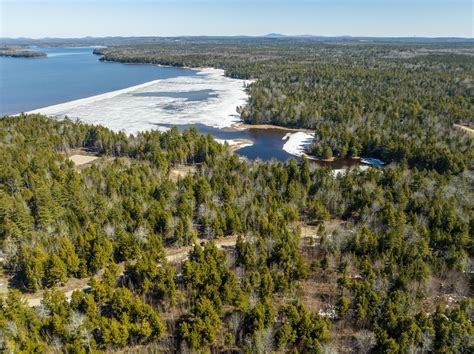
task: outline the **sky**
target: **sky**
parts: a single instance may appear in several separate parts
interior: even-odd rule
[[[474,27],[473,0],[252,0],[117,0],[0,0],[0,37],[28,37],[32,38],[53,37],[118,36],[241,35],[262,35],[270,33],[280,33],[289,35],[306,34],[329,36],[349,35],[354,36],[403,37],[473,37]]]

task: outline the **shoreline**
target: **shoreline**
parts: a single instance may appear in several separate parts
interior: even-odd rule
[[[155,80],[149,81],[139,84],[131,86],[121,89],[111,91],[100,94],[77,99],[65,102],[47,106],[38,108],[30,111],[24,112],[20,112],[12,115],[14,116],[18,115],[22,113],[29,114],[39,113],[47,115],[49,114],[37,111],[59,110],[63,110],[72,109],[85,104],[92,103],[106,99],[115,97],[119,95],[131,92],[154,85],[169,79],[157,79]],[[205,68],[185,68],[195,71],[197,76],[198,75],[212,74],[209,69],[217,71],[221,69]],[[206,73],[206,69],[209,70]]]
[[[262,130],[271,129],[280,130],[290,132],[300,132],[304,133],[313,134],[314,130],[307,129],[303,128],[291,128],[269,124],[247,124],[242,121],[234,124],[230,127],[224,129],[231,131],[243,131],[251,129],[264,129]]]
[[[193,108],[185,114],[169,116],[165,111],[157,112],[155,107],[152,112],[147,102],[142,107],[128,100],[123,101],[121,96],[131,96],[130,94],[140,90],[147,89],[152,91],[189,92],[203,83],[199,83],[180,81],[181,77],[153,80],[136,85],[92,96],[77,99],[28,111],[27,114],[39,113],[55,118],[63,118],[67,116],[73,119],[78,119],[84,123],[101,125],[116,131],[123,131],[129,134],[135,134],[139,132],[160,129],[160,124],[170,124],[176,126],[187,124],[201,124],[226,131],[271,130],[278,130],[287,133],[282,149],[292,156],[299,158],[304,157],[316,162],[337,162],[340,158],[323,159],[307,154],[306,149],[314,140],[314,130],[303,128],[294,128],[268,124],[246,124],[231,106],[237,101],[239,106],[247,104],[249,98],[245,88],[257,80],[236,79],[225,76],[225,70],[212,67],[193,67],[157,64],[151,63],[130,63],[112,60],[101,60],[105,63],[119,63],[131,65],[152,65],[165,68],[174,68],[193,71],[198,78],[209,76],[211,84],[217,84],[217,91],[226,89],[230,91],[223,91],[223,100],[214,104]],[[249,139],[237,139],[228,140],[231,151],[235,152],[243,148],[255,144]],[[119,105],[123,103],[122,111],[132,109],[128,114],[132,117],[144,116],[149,118],[135,121],[131,120],[124,114],[114,115],[118,110],[107,112],[109,107]],[[352,158],[353,161],[361,162],[361,158]],[[182,85],[191,85],[185,90]],[[239,82],[239,88],[236,87],[235,82]],[[166,114],[160,118],[157,114],[159,114]],[[215,116],[217,111],[220,117]],[[105,111],[101,110],[105,107]]]
[[[55,118],[69,117],[90,124],[99,124],[116,131],[124,131],[128,134],[135,134],[139,132],[155,129],[162,124],[180,125],[187,124],[201,124],[218,129],[229,128],[240,120],[234,107],[244,105],[249,101],[245,90],[246,80],[232,79],[225,76],[223,69],[207,68],[189,68],[196,74],[192,77],[182,76],[154,80],[117,90],[34,109],[24,113],[31,114],[39,113]],[[212,89],[219,95],[214,98],[204,100],[198,104],[193,101],[169,98],[165,96],[152,99],[144,97],[134,98],[135,93],[147,90],[151,92],[191,92],[202,89]],[[166,109],[166,105],[176,105],[180,109],[173,113]]]
[[[215,138],[213,139],[219,143],[219,144],[223,144],[227,143],[229,147],[231,152],[235,152],[243,148],[254,145],[254,143],[252,140],[244,138],[228,139],[219,139]]]
[[[307,136],[310,135],[314,137],[315,130],[304,128],[293,128],[269,124],[248,124],[241,120],[229,126],[219,127],[212,126],[225,131],[247,131],[253,129],[270,130],[270,129],[283,131],[289,133],[286,139],[290,140],[291,136],[290,132],[294,134],[301,133]],[[283,147],[282,149],[295,157],[306,157],[309,161],[329,163],[336,162],[343,159],[349,159],[362,165],[360,166],[371,166],[375,165],[358,156],[345,158],[341,157],[333,157],[329,159],[320,159],[306,153],[304,145],[309,143],[300,141],[295,143],[299,146],[294,146],[294,151],[289,151]],[[131,63],[118,60],[106,60],[104,59],[103,62],[119,63],[126,64],[135,64],[154,65],[160,67],[165,67],[192,70],[196,71],[197,75],[205,74],[206,70],[211,71],[222,71],[222,76],[226,77],[225,70],[209,66],[203,67],[192,67],[186,66],[168,65],[156,63]],[[227,140],[231,151],[235,152],[244,147],[250,146],[254,144],[250,139],[237,139]],[[244,87],[257,81],[257,79],[236,79],[244,82]],[[223,144],[226,140],[213,138]],[[105,58],[105,54],[95,53],[93,54],[100,55]],[[246,100],[248,102],[248,94]],[[297,152],[296,150],[302,150]]]
[[[294,134],[301,133],[306,136],[311,135],[314,137],[314,130],[303,128],[293,128],[269,124],[248,124],[241,120],[228,126],[219,127],[213,126],[214,128],[218,128],[227,131],[247,131],[251,129],[257,129],[268,130],[272,129],[287,132],[291,132]],[[109,60],[105,59],[105,55],[101,53],[95,53],[93,54],[103,56],[100,60],[104,62],[128,64],[133,64],[154,65],[160,67],[165,67],[192,70],[196,71],[197,75],[204,74],[208,71],[221,71],[224,77],[229,78],[225,75],[225,71],[226,70],[208,66],[204,67],[192,67],[186,66],[168,65],[150,62],[148,63],[132,63],[119,60]],[[293,143],[298,145],[289,151],[283,147],[282,149],[291,155],[300,158],[304,156],[310,160],[317,162],[334,162],[340,159],[333,157],[330,159],[319,159],[313,156],[307,154],[304,150],[303,143],[300,141]],[[250,139],[236,139],[226,140],[213,138],[218,142],[223,143],[227,141],[232,152],[236,152],[240,149],[254,144]],[[244,82],[244,87],[257,81],[257,79],[236,79]],[[361,158],[355,156],[352,160],[360,162]],[[291,133],[286,139],[290,140]],[[248,94],[246,100],[248,102]],[[301,150],[301,152],[295,150]]]

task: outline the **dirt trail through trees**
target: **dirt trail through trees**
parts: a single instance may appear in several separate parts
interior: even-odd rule
[[[75,279],[70,279],[64,286],[56,288],[60,291],[63,292],[68,299],[70,299],[74,291],[77,290],[87,291],[91,287],[88,285],[90,277],[89,278]],[[165,256],[168,262],[173,263],[178,263],[187,259],[189,253],[193,247],[188,245],[187,247],[173,248],[167,248],[165,251]],[[30,294],[25,295],[25,299],[30,307],[34,307],[40,304],[45,291],[41,290],[40,291]],[[216,246],[221,249],[234,246],[238,237],[235,236],[231,236],[215,241]],[[124,269],[124,265],[122,262],[119,266],[119,276],[123,274]],[[199,244],[203,244],[207,243],[207,240],[200,239],[197,243]],[[7,279],[2,279],[1,282],[7,283]],[[102,271],[97,274],[100,278],[102,275]]]
[[[463,125],[458,124],[454,124],[453,126],[458,129],[462,130],[466,132],[471,136],[474,136],[474,129],[471,128]]]
[[[65,285],[57,288],[60,291],[70,300],[72,293],[76,290],[86,291],[90,288],[89,284],[90,277],[78,279],[74,278],[70,279]],[[185,246],[187,247],[173,248],[165,248],[165,256],[168,262],[173,263],[178,263],[187,259],[189,253],[193,248],[193,246]],[[25,294],[24,297],[30,307],[39,306],[44,295],[44,290],[40,290],[31,294]],[[237,236],[229,236],[215,241],[216,246],[221,249],[235,246],[237,240]],[[317,227],[306,225],[302,227],[302,239],[315,238],[317,233]],[[6,277],[0,277],[0,295],[8,293],[8,287],[9,279]],[[341,225],[341,220],[332,220],[332,221],[325,223],[326,230],[331,232]],[[124,267],[124,263],[119,263],[119,276],[123,275]],[[198,239],[197,244],[203,245],[208,242],[208,240],[202,239]],[[97,274],[98,278],[102,276],[103,272],[101,271]]]
[[[75,290],[79,290],[86,291],[90,288],[89,284],[90,277],[78,279],[76,278],[71,279],[63,286],[56,288],[60,291],[63,292],[69,300]],[[185,246],[187,247],[173,248],[165,248],[165,256],[168,262],[173,263],[178,263],[187,259],[189,253],[193,248],[193,246]],[[30,307],[39,306],[44,295],[44,290],[40,290],[31,294],[25,294],[24,297]],[[216,246],[221,249],[235,246],[237,238],[237,236],[230,236],[215,241]],[[317,227],[305,226],[302,229],[302,238],[315,238],[317,231]],[[9,279],[6,277],[0,277],[0,295],[8,293],[8,287]],[[326,223],[327,230],[331,232],[342,223],[340,220],[330,222]],[[119,263],[119,276],[123,275],[124,267],[124,263]],[[204,239],[199,239],[197,243],[203,245],[209,241]],[[101,277],[103,272],[101,271],[96,275]]]

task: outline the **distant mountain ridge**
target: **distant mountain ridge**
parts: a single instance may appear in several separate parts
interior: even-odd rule
[[[342,35],[340,36],[325,36],[305,34],[299,35],[288,35],[277,33],[270,33],[262,36],[248,36],[244,35],[226,36],[208,36],[204,35],[196,36],[182,36],[170,37],[148,36],[128,37],[118,36],[71,38],[56,38],[48,37],[36,39],[20,37],[18,38],[10,38],[0,37],[0,46],[104,46],[128,45],[141,44],[155,44],[165,41],[188,40],[209,40],[216,39],[223,40],[227,39],[232,40],[302,40],[306,40],[326,42],[358,42],[389,43],[461,43],[474,44],[474,38],[450,37],[371,37]]]
[[[278,38],[287,37],[287,36],[282,34],[276,33],[270,33],[265,35],[262,37],[271,38]]]

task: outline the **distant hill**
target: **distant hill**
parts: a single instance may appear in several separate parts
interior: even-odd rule
[[[341,36],[321,36],[305,34],[301,35],[287,35],[276,33],[270,33],[262,36],[246,36],[242,35],[230,36],[189,36],[167,37],[150,36],[132,37],[122,37],[118,36],[102,37],[62,38],[42,38],[38,39],[26,38],[0,38],[0,46],[37,46],[41,47],[50,46],[56,47],[67,46],[109,46],[132,45],[150,45],[179,40],[250,40],[299,40],[329,42],[357,42],[388,43],[461,43],[474,44],[474,38],[441,37],[437,38],[413,37],[363,37]]]
[[[268,34],[263,36],[263,37],[268,38],[283,38],[288,36],[282,34],[276,33],[270,33]]]

